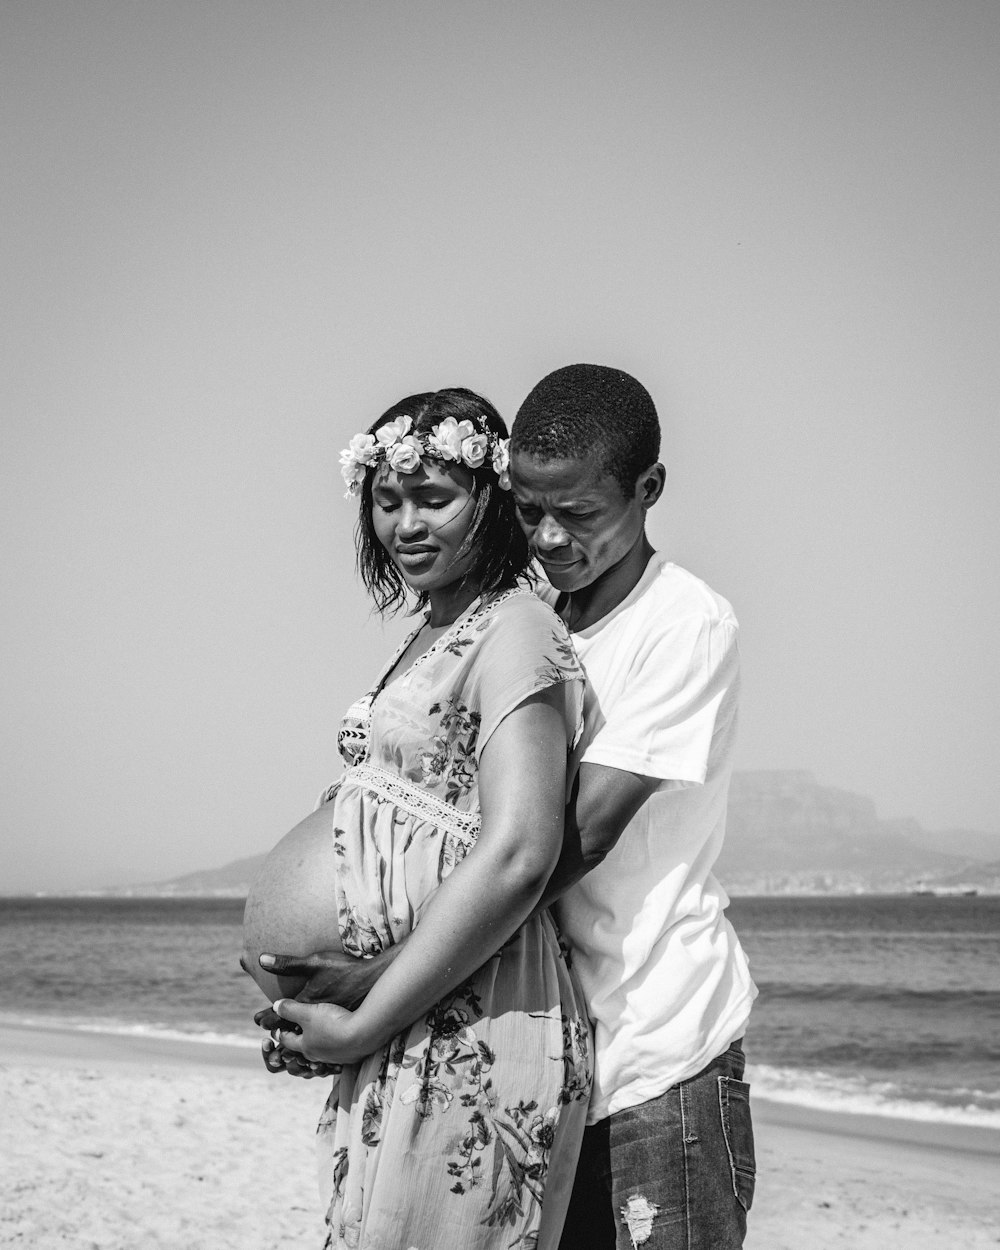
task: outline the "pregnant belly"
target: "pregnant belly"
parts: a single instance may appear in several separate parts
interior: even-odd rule
[[[297,825],[268,854],[249,891],[244,915],[243,936],[243,965],[269,998],[294,997],[305,984],[303,979],[274,976],[260,968],[257,957],[262,953],[304,955],[323,950],[342,950],[337,918],[336,865],[333,838],[333,804],[326,804]]]

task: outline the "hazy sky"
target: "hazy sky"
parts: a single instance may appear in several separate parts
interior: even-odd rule
[[[268,849],[337,774],[337,722],[402,629],[374,622],[353,572],[353,507],[341,498],[338,450],[395,400],[414,391],[466,384],[488,395],[508,418],[543,373],[580,359],[632,370],[654,394],[664,425],[669,494],[652,515],[652,540],[732,600],[742,625],[744,708],[738,767],[812,769],[821,782],[871,795],[881,816],[1000,831],[998,609],[1000,395],[1000,7],[994,1],[530,3],[170,2],[7,2],[0,7],[2,348],[2,820],[0,891],[77,888],[163,878]]]

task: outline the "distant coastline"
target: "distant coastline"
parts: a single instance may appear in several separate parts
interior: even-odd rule
[[[738,890],[726,885],[726,893],[732,899],[848,899],[855,898],[878,899],[920,898],[931,899],[996,898],[1000,893],[1000,888],[981,888],[977,886],[943,886],[939,888],[889,889],[837,888],[824,889],[788,886],[780,889]],[[116,886],[107,890],[36,890],[19,894],[0,894],[0,899],[122,899],[230,900],[236,904],[246,900],[247,889],[172,889],[167,885],[136,885],[132,886]]]
[[[911,894],[932,897],[1000,894],[1000,834],[968,830],[926,831],[914,819],[880,820],[870,798],[818,783],[810,772],[798,770],[736,772],[731,786],[726,839],[715,873],[732,897],[891,895]],[[210,898],[244,898],[265,855],[259,854],[155,882],[134,882],[75,892],[22,891],[20,896]]]

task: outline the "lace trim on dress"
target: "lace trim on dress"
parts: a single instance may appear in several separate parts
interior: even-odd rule
[[[370,728],[371,702],[370,692],[354,702],[350,707],[342,720],[337,739],[338,752],[348,767],[354,764],[364,757],[367,747]]]
[[[363,761],[349,769],[345,777],[362,788],[392,802],[413,815],[445,830],[468,847],[473,846],[482,821],[478,812],[462,812],[426,790],[407,782],[398,775]]]

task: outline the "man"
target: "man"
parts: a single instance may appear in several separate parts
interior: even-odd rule
[[[571,948],[595,1027],[595,1081],[585,1142],[561,1247],[615,1247],[637,1246],[655,1250],[722,1250],[742,1246],[754,1182],[753,1143],[740,1043],[756,992],[739,941],[724,915],[727,898],[711,873],[723,836],[738,694],[737,624],[728,604],[699,581],[654,551],[645,532],[646,514],[662,494],[665,475],[659,456],[659,427],[652,399],[638,381],[619,370],[577,364],[548,375],[528,394],[513,424],[510,471],[519,517],[587,671],[589,695],[576,789],[560,864],[547,894]]]
[[[595,1028],[595,1081],[584,1145],[561,1250],[725,1250],[742,1246],[754,1183],[753,1139],[740,1043],[756,992],[739,941],[724,915],[727,898],[711,871],[724,835],[739,682],[737,623],[728,604],[701,582],[654,551],[646,535],[646,514],[664,491],[657,415],[649,393],[627,373],[599,365],[573,365],[550,374],[533,389],[517,414],[512,431],[510,472],[519,519],[552,589],[544,593],[569,626],[588,677],[588,707],[562,857],[546,893],[571,948]],[[363,996],[378,967],[348,968],[346,981],[333,988],[344,961],[261,959],[269,969],[314,974],[308,997],[350,1003]],[[289,1067],[289,1058],[271,1055],[268,1066]]]

